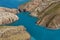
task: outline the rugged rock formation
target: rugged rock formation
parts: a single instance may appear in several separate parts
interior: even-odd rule
[[[0,11],[5,12],[9,12],[15,14],[19,13],[18,9],[12,8],[0,7]]]
[[[32,11],[30,15],[35,17],[39,17],[45,14],[45,12],[53,8],[57,5],[60,4],[60,1],[56,2],[55,2],[51,1],[53,2],[50,2],[46,3],[48,2],[44,3],[42,2],[33,12]]]
[[[19,19],[18,16],[12,13],[6,12],[0,12],[0,25],[8,24],[13,22]]]
[[[30,36],[28,32],[26,32],[26,28],[25,28],[22,26],[0,26],[0,40],[30,40]]]
[[[46,27],[50,28],[50,27],[54,29],[56,29],[60,27],[58,26],[55,27],[55,25],[51,25],[51,23],[53,22],[54,19],[56,22],[54,22],[53,24],[56,24],[56,22],[59,23],[59,22],[57,22],[57,20],[59,21],[58,19],[60,19],[58,15],[60,15],[60,12],[59,11],[60,11],[60,0],[32,0],[30,2],[26,3],[26,4],[19,6],[19,9],[23,11],[28,11],[32,13],[29,15],[34,16],[40,19],[40,20],[38,20],[37,24],[45,26]],[[57,19],[57,18],[59,18]],[[57,17],[58,16],[58,17]]]
[[[31,12],[34,11],[35,8],[39,6],[41,0],[29,0],[31,1],[23,5],[19,6],[18,10],[19,9],[23,11],[27,11]]]
[[[60,4],[58,4],[58,5],[51,9],[46,11],[42,17],[40,17],[40,19],[37,23],[37,24],[45,26],[52,29],[59,29],[60,25],[59,27],[60,23],[60,20],[59,22],[60,18]]]
[[[51,14],[44,16],[44,18],[39,20],[37,23],[37,24],[45,26],[49,25],[47,24],[57,15]]]
[[[19,13],[19,10],[14,8],[12,8],[0,7],[0,25],[8,24],[13,22],[19,19],[17,15],[15,14]]]
[[[55,4],[55,2],[59,2],[60,0],[29,0],[31,1],[18,7],[18,9],[20,9],[22,11],[28,11],[32,13],[29,15],[37,17],[39,13],[40,15],[41,13],[42,12],[48,8],[52,5]],[[54,5],[54,6],[55,6],[56,5]]]

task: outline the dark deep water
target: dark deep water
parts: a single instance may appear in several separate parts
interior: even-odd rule
[[[29,12],[24,12],[17,14],[18,15],[20,19],[17,21],[8,25],[12,26],[10,25],[15,26],[23,25],[28,29],[26,30],[30,33],[31,37],[32,35],[31,40],[60,40],[60,30],[51,30],[47,29],[42,26],[40,26],[36,25],[36,22],[38,19],[29,15]],[[27,0],[0,0],[0,6],[12,8],[17,8],[19,4],[20,5],[24,3],[29,1]]]

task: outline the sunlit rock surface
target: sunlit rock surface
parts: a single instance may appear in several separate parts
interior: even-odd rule
[[[56,6],[59,3],[59,1],[51,1],[52,0],[48,1],[49,0],[43,1],[39,5],[37,8],[35,8],[35,10],[31,12],[31,14],[30,15],[35,17],[38,17],[39,16],[39,14],[42,14],[46,9],[48,9],[50,6],[53,6],[50,9]],[[33,14],[36,14],[36,15],[33,15]],[[57,3],[57,4],[56,4]],[[37,16],[38,15],[38,16]]]
[[[32,13],[29,15],[33,16],[38,17],[36,16],[45,10],[45,9],[49,8],[49,7],[57,2],[59,2],[60,0],[29,0],[31,1],[27,3],[19,6],[18,9],[20,9],[22,11],[28,11]],[[55,6],[55,5],[54,4],[54,6]]]
[[[8,24],[14,22],[18,20],[20,18],[18,16],[12,13],[6,12],[0,12],[0,25]]]
[[[0,26],[0,40],[30,40],[30,36],[28,32],[26,32],[26,28],[23,27],[25,26]]]
[[[38,20],[37,24],[42,25],[48,28],[53,29],[60,29],[60,4],[58,4],[58,5],[51,9],[46,11],[42,17],[40,17],[40,20]]]
[[[12,8],[0,7],[0,11],[5,12],[9,12],[15,14],[19,13],[18,9]]]
[[[26,11],[24,10],[29,11],[30,11],[30,12],[34,10],[37,6],[39,6],[41,0],[29,0],[31,1],[27,3],[20,6],[19,6],[18,10],[19,9],[23,11]]]
[[[8,24],[16,21],[19,19],[17,15],[15,15],[19,13],[19,10],[14,8],[12,8],[0,7],[0,25]]]

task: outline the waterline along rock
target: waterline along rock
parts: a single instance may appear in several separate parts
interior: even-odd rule
[[[40,21],[39,19],[37,23],[39,25],[41,25],[51,29],[60,29],[60,4],[57,5],[53,8],[49,10],[46,11],[42,17],[40,17]]]
[[[32,13],[29,15],[33,16],[37,16],[37,15],[42,13],[40,12],[42,12],[51,6],[51,5],[55,4],[55,3],[60,1],[60,0],[29,0],[31,1],[19,6],[18,9],[20,9],[22,11],[28,11]],[[55,6],[56,5],[54,5],[54,6]]]
[[[17,21],[19,18],[16,14],[20,13],[19,12],[19,10],[14,8],[12,8],[0,7],[0,25],[3,25],[11,23]]]
[[[19,10],[14,8],[12,8],[0,7],[0,11],[5,12],[9,12],[15,14],[19,13]]]
[[[23,27],[25,26],[0,26],[0,40],[30,40],[30,34],[25,30],[27,29]]]
[[[60,15],[60,0],[29,0],[31,1],[18,7],[18,9],[21,9],[19,10],[26,12],[24,11],[29,11],[31,16],[37,17],[39,19],[36,23],[39,25],[45,26],[45,27],[53,29],[59,29],[60,23],[59,21],[60,17],[59,19]],[[58,27],[57,25],[58,23]],[[58,17],[57,18],[57,16],[58,16]]]
[[[18,16],[12,13],[6,12],[0,12],[0,25],[8,24],[14,22],[18,20],[20,18]]]
[[[35,8],[39,6],[41,0],[29,0],[31,1],[18,7],[18,9],[20,9],[22,11],[26,11],[33,12],[31,11],[35,10]]]

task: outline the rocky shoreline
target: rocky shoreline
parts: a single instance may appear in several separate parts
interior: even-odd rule
[[[28,32],[27,33],[26,28],[23,27],[25,26],[0,26],[0,40],[30,40],[30,36]]]
[[[60,0],[31,0],[31,1],[18,7],[18,9],[20,9],[21,11],[25,12],[25,11],[29,11],[31,14],[30,15],[38,18],[38,19],[41,19],[37,21],[37,24],[40,25],[47,27],[47,28],[56,29],[59,28],[59,26],[56,26],[57,24],[58,23],[58,25],[60,25],[60,22],[57,22],[57,21],[60,21],[58,19],[60,19],[59,17],[56,16],[59,16],[60,14],[59,10],[60,10],[60,6],[59,5],[60,5]],[[53,25],[53,27],[50,22],[52,22],[54,20],[56,21],[53,24],[56,24],[56,25]],[[58,6],[58,7],[55,7]],[[51,12],[51,11],[53,11]],[[59,9],[58,9],[59,8]],[[50,10],[50,11],[49,10]],[[54,11],[55,10],[55,11]],[[56,18],[55,18],[56,17]]]
[[[19,12],[19,10],[14,8],[12,8],[0,7],[0,25],[3,25],[11,23],[17,21],[19,18],[16,14],[20,13]]]

